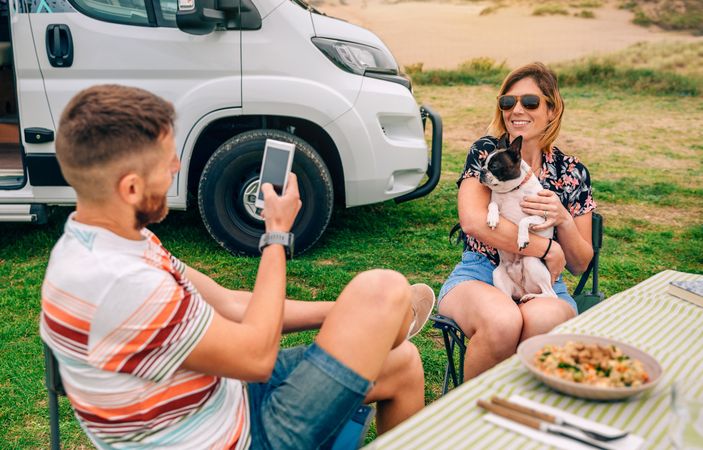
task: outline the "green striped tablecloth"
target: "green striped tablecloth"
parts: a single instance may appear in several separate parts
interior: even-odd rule
[[[482,448],[503,449],[511,448],[528,449],[545,446],[518,433],[505,430],[482,419],[483,413],[476,405],[476,400],[496,395],[507,397],[517,394],[526,398],[562,409],[571,413],[612,426],[630,431],[645,438],[645,448],[660,449],[671,448],[668,436],[668,426],[671,414],[670,401],[671,384],[674,379],[694,379],[703,392],[703,308],[667,294],[667,286],[670,281],[703,278],[703,276],[666,270],[625,291],[614,295],[595,307],[556,328],[552,333],[574,333],[594,335],[612,338],[634,345],[655,357],[663,367],[664,376],[656,388],[632,399],[614,402],[601,402],[584,400],[560,394],[552,390],[532,376],[514,356],[474,379],[455,389],[397,427],[374,441],[366,448],[373,449],[478,449]]]

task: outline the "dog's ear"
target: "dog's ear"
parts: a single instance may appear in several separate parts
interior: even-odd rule
[[[508,133],[504,133],[499,140],[496,148],[505,148],[505,149],[509,148],[509,137]]]
[[[507,147],[508,151],[508,152],[513,158],[517,160],[521,158],[521,154],[522,136],[518,136],[516,139],[515,138],[511,144]]]

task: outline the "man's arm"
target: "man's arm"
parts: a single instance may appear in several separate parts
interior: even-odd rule
[[[251,381],[263,381],[269,379],[277,357],[282,329],[286,284],[286,266],[285,253],[282,245],[272,243],[263,250],[254,289],[240,323],[227,320],[217,311],[204,335],[181,366],[188,370]],[[266,183],[262,186],[265,202],[264,215],[267,232],[276,231],[289,232],[301,205],[295,174],[291,174],[285,195],[278,197],[271,184]],[[214,288],[209,284],[205,289]]]
[[[204,299],[225,319],[236,322],[242,322],[248,304],[251,300],[252,293],[247,291],[230,290],[220,285],[209,277],[193,268],[186,266],[185,276],[190,280]],[[319,328],[333,305],[333,302],[310,301],[299,301],[286,299],[284,307],[283,324],[283,333]]]

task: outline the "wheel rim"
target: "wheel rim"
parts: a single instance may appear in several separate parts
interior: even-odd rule
[[[228,187],[223,198],[225,210],[231,224],[238,229],[251,236],[258,236],[263,232],[264,224],[263,217],[256,214],[255,198],[249,198],[255,195],[259,180],[259,175],[256,169],[257,164],[244,164],[231,173],[224,175],[231,177],[231,182]]]
[[[235,199],[235,201],[241,201],[242,205],[244,209],[249,215],[252,218],[259,221],[263,221],[264,219],[261,215],[257,213],[257,208],[255,204],[257,194],[259,185],[259,180],[258,178],[250,180],[244,184],[244,188],[240,199]]]

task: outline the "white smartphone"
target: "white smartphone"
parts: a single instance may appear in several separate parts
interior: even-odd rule
[[[271,183],[278,195],[282,195],[285,191],[294,156],[295,144],[271,139],[267,139],[265,145],[259,185],[256,196],[255,205],[258,208],[264,208],[264,197],[260,187],[265,183]]]

